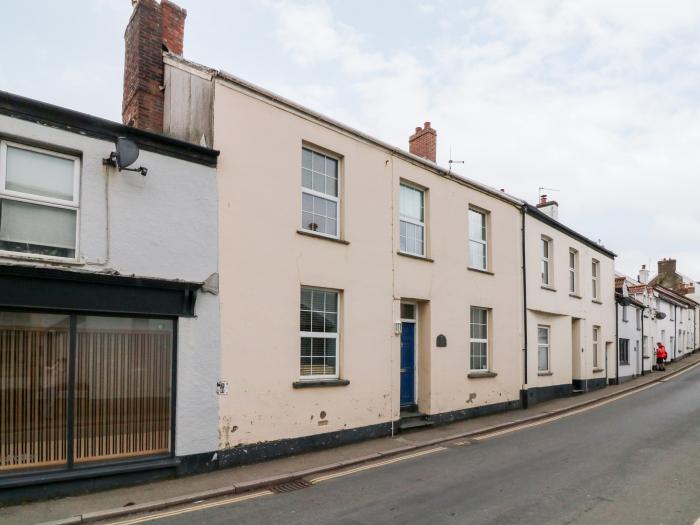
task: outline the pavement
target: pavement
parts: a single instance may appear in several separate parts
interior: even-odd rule
[[[612,500],[605,494],[637,490],[629,500],[644,510],[642,517],[654,514],[652,510],[665,508],[654,503],[657,488],[650,473],[662,473],[664,503],[678,508],[656,521],[637,520],[633,523],[680,523],[696,510],[686,503],[686,491],[694,491],[700,481],[691,477],[700,470],[700,455],[694,453],[699,437],[700,366],[668,381],[669,377],[700,362],[700,353],[668,365],[668,369],[587,394],[541,403],[528,410],[518,410],[340,447],[200,475],[60,499],[0,508],[0,524],[13,525],[47,522],[85,523],[119,519],[142,519],[145,512],[171,509],[172,516],[162,518],[162,523],[313,523],[426,522],[463,523],[468,511],[469,522],[512,522],[535,521],[542,523],[586,522],[593,517],[612,523],[633,522],[610,520],[625,499]],[[256,499],[256,493],[273,494],[262,489],[302,479],[302,487],[321,476],[329,479],[310,488]],[[212,506],[180,514],[180,510],[193,502],[209,501]],[[581,413],[586,406],[602,404],[599,408]],[[662,406],[657,394],[665,390]],[[226,501],[250,497],[246,502]]]

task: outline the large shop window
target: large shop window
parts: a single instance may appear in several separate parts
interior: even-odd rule
[[[169,319],[62,315],[27,312],[0,312],[0,475],[35,467],[64,467],[96,461],[114,461],[153,455],[168,455],[171,451],[174,334],[174,321]],[[74,406],[68,410],[71,398]],[[74,362],[74,373],[69,372]]]
[[[77,252],[80,160],[76,157],[4,141],[0,141],[0,251],[29,254],[41,257],[55,257],[75,259]]]

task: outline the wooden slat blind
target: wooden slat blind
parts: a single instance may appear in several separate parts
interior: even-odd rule
[[[68,353],[69,329],[2,326],[0,330],[0,472],[12,469],[40,466],[58,465],[66,462],[66,428]]]
[[[91,330],[78,330],[77,339],[76,393],[74,446],[76,463],[90,461],[120,458],[169,452],[171,440],[171,381],[172,337],[169,332],[155,331],[132,331]]]

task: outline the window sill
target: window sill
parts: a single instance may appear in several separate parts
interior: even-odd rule
[[[555,292],[557,291],[557,289],[551,286],[547,285],[541,285],[541,288],[548,291]]]
[[[553,372],[551,371],[538,371],[538,376],[552,376],[553,374]]]
[[[397,254],[404,257],[420,260],[427,262],[433,263],[434,261],[433,259],[422,256],[411,254],[399,251],[397,251]]]
[[[323,235],[309,231],[301,230],[297,230],[297,234],[301,235],[315,238],[329,241],[346,245],[350,245],[349,241],[338,238],[331,237]]]
[[[569,293],[569,297],[571,297],[577,299],[582,299],[582,296],[574,293]]]
[[[602,368],[594,368],[592,371],[592,373],[599,373],[604,372],[604,369]]]
[[[494,273],[490,271],[469,266],[466,268],[470,271],[474,271],[475,272],[493,276],[494,275],[496,275]]]
[[[472,371],[474,372],[469,372],[467,377],[471,379],[484,378],[492,378],[497,376],[497,373],[490,371]]]
[[[345,379],[330,379],[328,380],[299,380],[292,383],[293,388],[297,389],[300,388],[333,387],[349,385],[349,380]]]
[[[601,305],[603,304],[603,302],[596,299],[593,299],[592,302],[593,303]]]
[[[25,254],[17,252],[4,251],[0,250],[0,258],[16,259],[22,261],[27,261],[39,263],[45,263],[60,264],[72,266],[84,266],[86,261],[78,259],[65,258],[50,256],[44,256],[36,254]]]

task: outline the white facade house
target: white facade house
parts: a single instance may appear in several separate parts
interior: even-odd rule
[[[644,366],[643,337],[644,303],[629,294],[629,287],[640,284],[624,276],[617,275],[615,282],[617,326],[617,352],[616,372],[617,382],[623,382],[641,374]]]
[[[218,152],[0,91],[0,349],[0,407],[13,407],[13,412],[0,411],[0,501],[15,496],[16,487],[24,485],[22,497],[31,497],[31,486],[42,480],[37,490],[46,492],[48,482],[67,487],[91,473],[90,487],[114,475],[155,476],[187,467],[177,459],[216,448],[218,427],[216,387],[219,359],[219,300],[215,290],[218,269],[216,164]],[[127,162],[128,148],[139,148],[135,164],[121,168],[114,164]],[[113,158],[120,140],[119,159]]]

